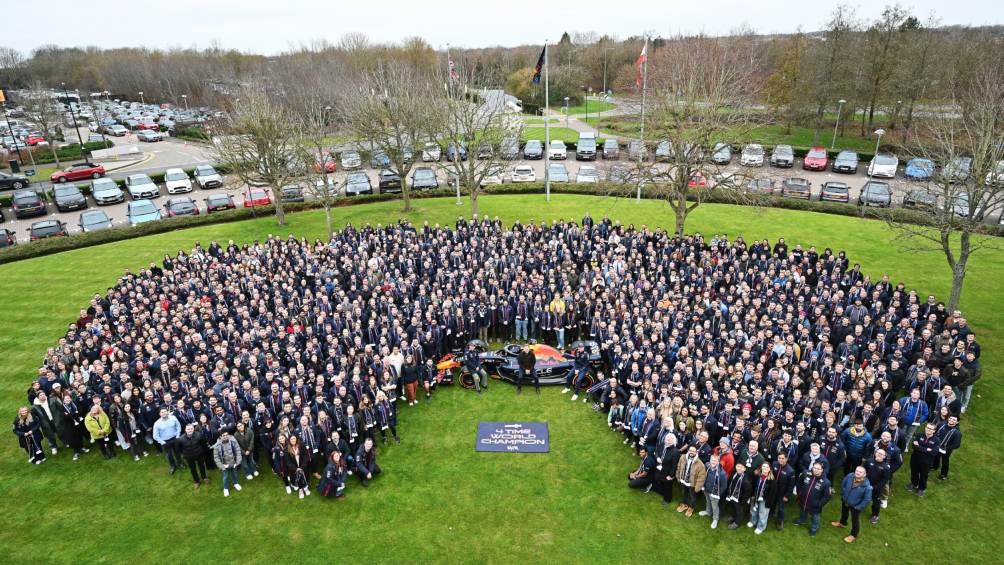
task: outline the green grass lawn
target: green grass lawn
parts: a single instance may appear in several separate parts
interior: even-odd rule
[[[998,532],[1003,523],[1000,446],[1004,439],[1001,376],[1004,318],[1000,288],[1004,273],[1004,250],[988,250],[975,257],[962,305],[982,344],[985,371],[963,425],[965,439],[947,484],[934,480],[923,500],[902,491],[908,467],[899,472],[894,496],[877,527],[864,522],[860,541],[848,547],[841,533],[826,524],[814,540],[797,526],[754,536],[748,529],[712,531],[698,516],[688,519],[661,505],[658,497],[628,490],[625,475],[637,465],[633,455],[584,403],[572,404],[554,388],[517,397],[508,385],[496,382],[483,398],[461,388],[442,390],[430,405],[400,409],[402,444],[381,448],[380,462],[386,473],[366,491],[352,481],[345,501],[288,497],[277,480],[264,474],[228,499],[221,498],[217,472],[210,487],[195,492],[184,470],[170,477],[165,462],[153,458],[137,463],[124,457],[106,463],[94,451],[76,463],[64,452],[39,467],[28,465],[12,433],[0,445],[0,496],[6,505],[0,525],[0,544],[9,563],[152,562],[200,563],[365,562],[645,563],[672,558],[683,563],[927,563],[941,555],[974,563],[997,563],[1004,549]],[[272,234],[323,237],[323,213],[316,211],[289,215],[289,225],[280,228],[269,218],[182,230],[0,266],[4,290],[0,298],[0,414],[10,422],[46,348],[54,345],[94,292],[103,292],[127,269],[136,270],[199,241],[245,242]],[[874,278],[886,273],[920,292],[946,297],[950,283],[942,256],[904,251],[892,242],[893,235],[882,222],[794,211],[703,205],[692,214],[688,230],[756,238],[785,236],[790,243],[844,250]],[[480,212],[509,221],[609,216],[622,222],[672,228],[672,216],[664,203],[558,194],[547,204],[541,196],[486,196],[480,199]],[[530,455],[473,452],[477,420],[545,420],[551,428],[551,453]],[[336,225],[391,222],[401,217],[398,201],[335,209]],[[449,224],[470,209],[448,198],[416,201],[411,221]],[[838,516],[839,500],[824,510],[824,525]]]
[[[570,115],[575,115],[589,113],[591,114],[599,112],[604,112],[616,108],[616,104],[610,102],[598,100],[589,100],[588,104],[584,102],[583,104],[571,106],[569,108]]]
[[[551,141],[559,139],[566,142],[574,142],[578,140],[579,136],[579,132],[571,128],[559,127],[548,127]],[[524,141],[534,139],[545,141],[545,129],[542,125],[540,126],[523,127],[522,140]]]
[[[536,124],[543,125],[545,122],[544,118],[524,118],[523,121],[526,124]],[[549,118],[546,123],[553,124],[557,124],[563,120],[556,118]]]

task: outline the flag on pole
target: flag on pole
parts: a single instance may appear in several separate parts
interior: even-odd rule
[[[647,61],[647,38],[642,50],[639,56],[636,61],[636,86],[641,89],[643,80],[643,67]]]
[[[540,55],[537,63],[534,70],[534,74],[532,80],[532,84],[539,84],[541,80],[541,73],[544,66],[545,61],[546,45]]]
[[[448,68],[449,72],[450,80],[455,82],[455,81],[459,80],[459,76],[454,62],[451,55],[448,52]]]

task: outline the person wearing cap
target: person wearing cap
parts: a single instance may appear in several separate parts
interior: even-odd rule
[[[677,512],[683,512],[688,517],[692,516],[696,505],[697,494],[703,491],[708,472],[704,464],[700,459],[696,447],[690,446],[685,456],[681,457],[678,463],[676,476],[683,489],[683,500],[677,508]]]
[[[719,457],[719,463],[724,470],[727,476],[731,478],[735,464],[735,457],[731,449],[731,440],[726,437],[722,437],[719,442],[718,446],[713,449],[711,452]]]
[[[706,502],[706,509],[699,512],[699,516],[711,516],[711,529],[716,529],[720,518],[722,499],[726,497],[729,480],[716,455],[712,455],[709,460],[704,479],[703,486]],[[686,510],[688,518],[691,514],[693,507]],[[700,458],[695,458],[700,463]],[[681,458],[681,465],[684,459]]]
[[[844,476],[841,486],[841,516],[839,520],[831,523],[833,527],[846,528],[849,514],[852,521],[852,528],[850,534],[843,539],[847,543],[853,543],[857,538],[860,532],[860,513],[871,503],[873,488],[868,478],[866,469],[862,466],[857,466],[853,472]]]
[[[820,518],[823,509],[831,497],[831,484],[825,474],[823,461],[817,460],[812,465],[811,470],[803,473],[799,478],[797,485],[797,500],[800,513],[799,518],[795,521],[795,525],[802,525],[808,520],[810,521],[809,536],[815,536],[819,530]]]
[[[749,479],[746,474],[746,467],[744,461],[740,460],[735,463],[735,471],[729,480],[726,495],[726,501],[730,506],[730,517],[728,529],[733,530],[739,528],[743,520],[745,509],[749,503],[751,485]]]
[[[228,427],[220,428],[218,442],[212,446],[213,459],[222,476],[221,484],[224,497],[229,497],[231,487],[239,492],[242,488],[239,482],[238,468],[242,460],[240,444],[231,436]]]
[[[540,383],[535,369],[536,357],[529,344],[524,344],[517,355],[517,361],[519,370],[516,378],[517,394],[521,394],[524,379],[534,384],[535,393],[540,394]]]

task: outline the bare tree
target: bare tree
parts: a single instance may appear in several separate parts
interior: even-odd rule
[[[57,107],[54,99],[49,95],[49,91],[39,83],[35,83],[34,87],[22,97],[22,105],[27,118],[38,127],[49,144],[57,168],[62,168],[56,150],[56,137],[62,121],[62,111]]]
[[[318,97],[311,103],[303,106],[298,115],[302,137],[300,143],[295,146],[301,162],[308,165],[304,170],[305,176],[304,183],[306,192],[321,204],[325,212],[325,222],[329,241],[334,235],[331,212],[343,183],[337,183],[329,172],[329,163],[333,163],[334,157],[329,154],[329,134],[333,109]]]
[[[434,117],[436,128],[447,145],[443,168],[470,194],[472,215],[478,214],[478,200],[483,182],[490,175],[501,174],[504,149],[520,140],[524,120],[506,105],[501,79],[489,78],[498,74],[490,71],[482,74],[479,70],[466,66],[462,60],[457,62],[455,75],[447,74],[444,81],[445,91],[430,104],[430,113]],[[469,152],[467,159],[463,158],[463,152]]]
[[[302,131],[299,120],[284,106],[274,101],[263,88],[256,84],[243,89],[233,107],[221,124],[219,137],[215,139],[212,154],[216,162],[238,176],[242,182],[249,186],[263,186],[271,188],[278,225],[285,225],[286,221],[281,199],[281,188],[294,180],[303,176],[305,164],[300,149]]]
[[[434,106],[433,100],[443,96],[443,89],[431,77],[421,75],[411,63],[391,62],[381,65],[373,71],[364,74],[359,85],[359,92],[347,92],[340,98],[337,109],[346,128],[354,138],[370,145],[376,159],[383,161],[383,167],[400,177],[403,202],[403,212],[411,212],[411,198],[408,177],[413,165],[415,152],[422,149],[415,146],[419,141],[435,137],[439,133],[438,125],[430,108]]]
[[[917,118],[910,141],[919,148],[922,155],[942,165],[940,173],[935,175],[928,189],[935,193],[939,201],[930,213],[930,228],[889,220],[902,239],[916,250],[937,250],[942,253],[951,272],[952,286],[948,304],[948,309],[956,309],[959,304],[971,259],[979,250],[996,246],[996,239],[979,235],[988,229],[985,223],[991,213],[999,210],[1004,202],[1004,145],[1001,141],[1004,130],[1004,65],[997,57],[985,57],[981,60],[968,62],[973,71],[955,93],[954,104],[959,113],[938,114]]]
[[[0,46],[0,88],[14,88],[26,82],[26,60],[21,52],[13,48],[4,46]]]
[[[652,168],[639,160],[631,176],[639,188],[643,185],[668,204],[674,213],[676,234],[683,234],[688,215],[717,191],[740,188],[744,175],[727,174],[713,162],[711,153],[719,143],[736,143],[748,138],[753,130],[764,123],[763,113],[753,107],[761,89],[755,73],[756,46],[749,35],[667,41],[665,46],[650,55],[648,73],[649,98],[652,107],[645,118],[647,136],[667,145],[660,154],[668,164],[668,169]]]

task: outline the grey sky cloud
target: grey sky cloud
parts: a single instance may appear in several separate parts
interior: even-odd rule
[[[13,45],[9,36],[0,42],[27,52],[43,44],[110,47],[143,46],[161,48],[206,47],[215,42],[222,47],[270,55],[321,40],[335,42],[346,32],[359,32],[378,42],[395,42],[409,36],[421,36],[436,48],[531,44],[557,41],[563,31],[592,31],[621,38],[646,33],[664,35],[699,33],[722,34],[744,25],[764,34],[821,29],[833,4],[801,0],[712,0],[708,2],[665,0],[626,3],[609,0],[518,0],[496,1],[474,0],[405,0],[320,2],[316,0],[142,0],[112,0],[83,4],[76,0],[48,0],[39,2],[15,2],[6,9],[5,20],[22,30]],[[1004,3],[999,0],[908,0],[900,3],[923,19],[934,11],[944,24],[981,25],[1004,23]],[[872,20],[880,13],[885,2],[853,2],[861,19]]]

